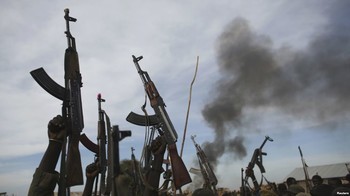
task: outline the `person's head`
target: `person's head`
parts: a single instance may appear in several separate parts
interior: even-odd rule
[[[316,174],[316,176],[315,174],[312,178],[312,181],[315,186],[319,185],[323,183],[323,179],[320,177],[322,176],[320,176]]]
[[[297,182],[295,178],[294,177],[291,177],[287,178],[286,182],[288,186],[292,185],[293,184],[297,184]]]

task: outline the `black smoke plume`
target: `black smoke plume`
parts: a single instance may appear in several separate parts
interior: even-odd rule
[[[220,157],[225,153],[231,153],[230,156],[241,159],[248,154],[244,145],[246,129],[249,123],[248,111],[258,110],[262,112],[266,108],[273,108],[296,119],[301,119],[320,123],[326,121],[349,116],[350,103],[350,25],[346,21],[349,16],[348,10],[350,3],[342,1],[346,5],[335,6],[329,9],[329,18],[328,25],[314,36],[305,49],[296,50],[286,46],[274,50],[272,40],[267,36],[257,34],[251,30],[247,20],[238,17],[230,23],[219,37],[217,41],[217,60],[221,76],[212,94],[214,99],[205,105],[202,114],[209,126],[215,130],[214,141],[204,143],[203,149],[213,165],[217,164]],[[257,126],[255,131],[259,129]]]

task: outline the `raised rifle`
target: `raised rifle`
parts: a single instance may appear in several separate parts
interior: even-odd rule
[[[256,179],[253,168],[256,164],[259,167],[260,171],[262,174],[266,172],[264,167],[263,165],[263,161],[262,156],[266,156],[267,154],[266,152],[262,152],[262,149],[266,142],[267,141],[273,142],[272,141],[274,140],[268,136],[265,136],[265,138],[260,148],[255,149],[252,157],[251,160],[248,165],[245,173],[246,174],[245,179],[245,183],[248,183],[248,178],[251,178],[254,185],[254,191],[255,193],[259,193],[260,192],[260,188],[263,179],[261,179],[261,183],[259,184]],[[243,188],[244,191],[245,187],[245,185]]]
[[[306,192],[309,193],[310,193],[310,191],[312,188],[311,182],[308,171],[307,172],[307,167],[308,167],[303,157],[303,154],[299,145],[298,147],[300,154],[303,167],[304,174],[305,176]]]
[[[165,104],[156,87],[150,78],[150,77],[146,71],[141,70],[140,66],[138,62],[144,57],[141,56],[136,58],[133,54],[133,61],[136,67],[138,73],[143,83],[145,91],[150,101],[152,107],[155,113],[155,115],[148,117],[140,117],[143,119],[149,119],[145,122],[149,123],[143,123],[139,122],[139,124],[146,124],[148,127],[151,121],[158,126],[158,129],[161,135],[164,137],[170,157],[172,171],[174,183],[175,188],[178,189],[184,185],[189,183],[192,181],[184,163],[177,151],[176,143],[178,136],[176,131],[169,117],[165,108]],[[136,113],[129,113],[129,123],[131,119],[138,119],[131,116]],[[131,122],[135,124],[138,122]],[[136,116],[141,116],[140,114]]]
[[[98,133],[97,137],[99,152],[98,160],[100,171],[101,180],[100,181],[100,194],[105,194],[106,184],[106,175],[107,167],[106,148],[106,143],[107,145],[106,138],[106,127],[104,118],[105,112],[101,108],[101,103],[106,101],[102,99],[101,94],[98,94],[97,98],[98,102]]]
[[[126,137],[131,136],[131,131],[120,131],[118,126],[111,126],[110,118],[105,111],[101,108],[101,103],[105,101],[99,93],[97,97],[98,103],[98,129],[97,144],[93,143],[85,134],[81,134],[80,139],[81,142],[86,148],[95,153],[96,159],[100,168],[99,175],[102,178],[98,184],[98,176],[97,178],[95,187],[95,194],[96,196],[98,191],[100,195],[110,195],[117,196],[117,188],[115,182],[115,178],[119,175],[120,171],[119,160],[119,141]],[[99,191],[96,189],[99,183]],[[106,143],[107,145],[107,151],[106,148]]]
[[[132,185],[133,183],[132,190],[132,195],[135,196],[140,195],[142,192],[144,188],[142,182],[140,175],[139,168],[139,164],[135,157],[134,152],[135,149],[132,146],[131,148],[131,152],[132,170]]]
[[[194,141],[195,136],[191,136],[191,138],[196,148],[198,160],[200,168],[204,181],[204,187],[207,188],[211,189],[214,193],[216,195],[218,195],[216,188],[216,186],[218,182],[217,178],[206,156],[206,155],[199,145]]]
[[[68,144],[68,150],[66,153],[66,146],[67,140],[65,139],[62,149],[59,188],[59,195],[66,195],[66,188],[76,185],[83,185],[83,177],[80,153],[79,148],[79,140],[80,134],[84,127],[83,114],[81,96],[82,78],[80,72],[78,54],[76,48],[75,39],[71,34],[69,24],[69,22],[75,22],[78,20],[69,16],[69,9],[64,9],[65,14],[64,17],[66,21],[66,29],[65,33],[67,38],[68,47],[65,52],[64,65],[64,70],[65,88],[53,81],[43,68],[39,68],[30,72],[32,76],[40,86],[53,96],[63,101],[62,114],[67,126]]]

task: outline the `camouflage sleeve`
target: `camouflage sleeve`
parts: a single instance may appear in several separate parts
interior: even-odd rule
[[[59,175],[57,172],[53,173],[49,173],[41,171],[39,168],[37,168],[33,176],[33,178],[28,192],[28,196],[44,196],[53,195],[53,192],[59,179]]]

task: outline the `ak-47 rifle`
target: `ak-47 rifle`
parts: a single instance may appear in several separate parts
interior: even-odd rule
[[[160,133],[164,138],[167,144],[169,155],[170,153],[170,158],[174,183],[175,188],[178,189],[182,186],[191,182],[192,181],[184,163],[178,153],[176,145],[177,137],[178,139],[177,133],[169,117],[165,108],[165,104],[157,89],[154,84],[151,80],[150,77],[146,71],[141,70],[140,66],[138,62],[144,57],[141,56],[136,58],[133,54],[133,61],[139,74],[144,86],[144,88],[150,101],[152,107],[156,115],[145,117],[140,116],[142,115],[135,115],[135,113],[130,113],[127,119],[130,122],[136,124],[149,126],[152,123],[157,126]],[[135,119],[142,120],[137,122]],[[145,124],[145,119],[147,119]]]
[[[97,144],[93,143],[85,134],[81,134],[80,139],[81,142],[86,148],[95,153],[96,159],[98,163],[99,169],[99,174],[96,178],[95,191],[95,195],[99,192],[100,195],[110,195],[117,196],[117,188],[115,182],[115,178],[119,175],[120,171],[119,160],[119,141],[126,137],[131,136],[131,131],[120,131],[118,126],[111,126],[110,118],[105,111],[101,108],[101,103],[105,101],[99,93],[97,97],[98,103],[98,129]],[[98,176],[102,177],[99,184],[98,182]],[[100,185],[98,191],[97,185]],[[107,145],[107,151],[106,148],[106,143]]]
[[[106,188],[106,175],[107,167],[106,148],[106,142],[107,144],[106,137],[106,127],[104,118],[105,114],[104,110],[101,109],[101,103],[106,101],[102,99],[101,94],[98,94],[97,98],[98,102],[98,136],[97,134],[98,146],[99,150],[98,163],[100,170],[100,174],[101,178],[100,183],[100,193],[101,193],[105,194]]]
[[[200,168],[204,181],[204,187],[210,189],[214,192],[215,195],[218,195],[216,188],[218,181],[214,172],[204,152],[198,144],[194,141],[195,136],[191,136],[191,138],[196,148],[198,160]]]
[[[49,93],[55,97],[63,101],[62,114],[67,126],[68,144],[68,150],[66,153],[66,138],[65,140],[62,149],[61,163],[59,189],[59,195],[66,195],[66,188],[71,186],[83,184],[83,177],[79,147],[79,140],[80,134],[84,127],[82,105],[81,96],[82,78],[80,73],[78,55],[76,48],[75,39],[71,34],[69,26],[69,22],[75,22],[78,20],[69,16],[69,9],[65,9],[66,31],[65,32],[67,38],[68,46],[65,52],[64,67],[65,75],[64,73],[65,83],[65,88],[53,81],[43,68],[36,69],[30,72],[32,76],[40,86],[44,88]],[[65,158],[67,153],[67,159]]]
[[[299,145],[298,148],[300,153],[301,159],[303,166],[304,175],[305,175],[306,191],[308,193],[310,193],[310,191],[312,188],[311,182],[307,169],[307,165],[303,157],[303,154]]]
[[[259,184],[256,179],[253,168],[256,164],[259,167],[260,171],[262,174],[265,173],[265,169],[263,165],[263,161],[262,157],[263,155],[265,156],[268,154],[262,151],[263,146],[265,145],[266,141],[273,141],[273,139],[268,136],[265,136],[265,139],[260,147],[260,148],[255,149],[252,157],[246,169],[245,174],[246,174],[244,182],[247,183],[248,183],[248,178],[251,178],[253,182],[255,191],[253,192],[258,193],[260,192],[260,187],[263,179],[261,179],[261,183]],[[243,188],[244,191],[245,187],[245,185]]]
[[[130,187],[133,189],[131,191],[133,196],[137,196],[141,194],[144,188],[140,175],[139,168],[139,164],[135,157],[134,152],[135,149],[132,146],[131,148],[131,152],[132,170],[132,174],[131,172],[132,178],[132,185],[134,186]]]

